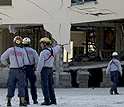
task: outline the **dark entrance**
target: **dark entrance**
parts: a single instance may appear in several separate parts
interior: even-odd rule
[[[70,70],[69,73],[70,71],[71,77],[71,81],[72,87],[77,88],[79,88],[79,84],[77,82],[77,71]]]
[[[0,0],[0,5],[12,5],[12,1],[10,0]]]
[[[96,68],[94,69],[90,69],[88,70],[90,74],[89,77],[88,83],[88,87],[100,87],[100,84],[103,80],[102,68]]]
[[[121,78],[120,74],[119,77],[118,87],[124,87],[124,69],[122,69],[123,74]]]

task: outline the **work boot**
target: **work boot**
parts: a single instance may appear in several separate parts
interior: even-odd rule
[[[43,105],[47,105],[47,106],[51,104],[48,102],[44,102],[40,104]]]
[[[32,102],[35,104],[38,104],[38,101],[37,100]]]
[[[113,95],[113,92],[111,91],[110,90],[110,94]]]
[[[58,105],[57,104],[56,102],[50,102],[50,104]]]
[[[120,94],[117,92],[115,92],[115,94]]]
[[[7,97],[7,107],[12,106],[11,104],[11,100],[12,98],[11,97]]]
[[[25,100],[24,99],[24,103],[27,105],[30,105],[30,102]]]
[[[28,105],[24,103],[24,97],[20,97],[20,102],[19,106],[26,106]]]

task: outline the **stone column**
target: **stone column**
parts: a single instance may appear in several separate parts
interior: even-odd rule
[[[110,73],[107,78],[106,76],[106,68],[104,68],[102,69],[103,77],[103,82],[100,83],[100,87],[111,87],[112,85],[111,78],[110,77]]]
[[[0,56],[2,53],[2,31],[0,31]]]
[[[103,27],[96,27],[96,56],[99,56],[99,50],[102,49],[103,49],[104,45],[104,31]]]
[[[60,49],[59,51],[56,55],[54,63],[54,67],[56,68],[54,68],[56,72],[55,73],[55,79],[54,84],[55,82],[55,87],[59,87],[59,82],[60,70],[60,51],[61,53]]]
[[[120,30],[121,24],[117,24],[116,30],[117,28],[116,33],[116,42],[115,51],[117,51],[120,55],[121,49],[121,28]]]
[[[122,35],[121,36],[121,51],[124,51],[124,34]],[[124,32],[124,31],[123,30],[123,32]]]
[[[88,88],[88,84],[89,74],[88,70],[79,70],[77,73],[77,81],[79,84],[79,88]]]

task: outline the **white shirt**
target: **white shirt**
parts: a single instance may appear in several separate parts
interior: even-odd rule
[[[51,52],[48,50],[45,49],[40,54],[40,58],[39,57],[38,68],[37,68],[37,74],[39,74],[41,71],[43,67],[53,67],[54,57],[52,56],[50,58],[49,57],[51,55]],[[53,55],[55,56],[55,54],[58,52],[59,49],[60,49],[60,45],[58,45],[54,47],[52,49],[53,50]],[[51,48],[47,48],[51,50]],[[48,59],[47,61],[44,60]],[[48,58],[49,58],[49,59]]]
[[[110,70],[111,72],[114,71],[119,71],[120,73],[121,74],[122,74],[122,70],[121,66],[120,61],[116,59],[112,59],[109,63],[107,69],[106,68],[106,73],[107,75]]]
[[[15,46],[15,50],[14,51],[14,47],[12,47],[6,50],[1,56],[1,61],[4,65],[8,65],[8,62],[6,61],[9,57],[10,63],[10,68],[20,68],[24,66],[24,65],[28,63],[28,60],[25,52],[22,48],[18,47]],[[17,60],[16,58],[17,55]],[[18,59],[18,64],[17,62]],[[16,57],[15,55],[16,53]]]
[[[23,49],[26,53],[27,58],[29,58],[28,61],[29,62],[25,65],[33,65],[35,62],[35,66],[36,68],[38,63],[39,57],[36,51],[33,49],[29,47],[24,47]],[[27,55],[28,53],[28,57]],[[26,49],[26,50],[25,51],[25,49]]]

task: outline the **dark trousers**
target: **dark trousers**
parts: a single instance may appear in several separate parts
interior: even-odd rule
[[[25,68],[26,76],[26,80],[27,84],[25,88],[25,101],[29,101],[28,87],[28,81],[29,79],[31,90],[32,100],[35,101],[37,100],[37,92],[35,84],[36,82],[36,78],[35,73],[33,69],[33,66],[31,65],[26,65]]]
[[[111,80],[113,83],[113,84],[110,91],[112,92],[114,92],[112,91],[117,92],[117,86],[119,73],[116,71],[114,71],[110,73],[111,75]]]
[[[54,94],[54,89],[53,84],[54,86],[53,77],[53,73],[52,69],[47,68],[43,68],[41,72],[41,82],[42,90],[44,97],[45,102],[49,103],[51,101],[52,102],[56,102],[55,93]]]
[[[10,69],[9,74],[8,81],[7,82],[8,92],[7,97],[13,97],[14,96],[14,92],[16,87],[16,83],[18,82],[18,97],[25,97],[25,90],[26,82],[25,73],[21,71],[23,70],[19,69]]]

